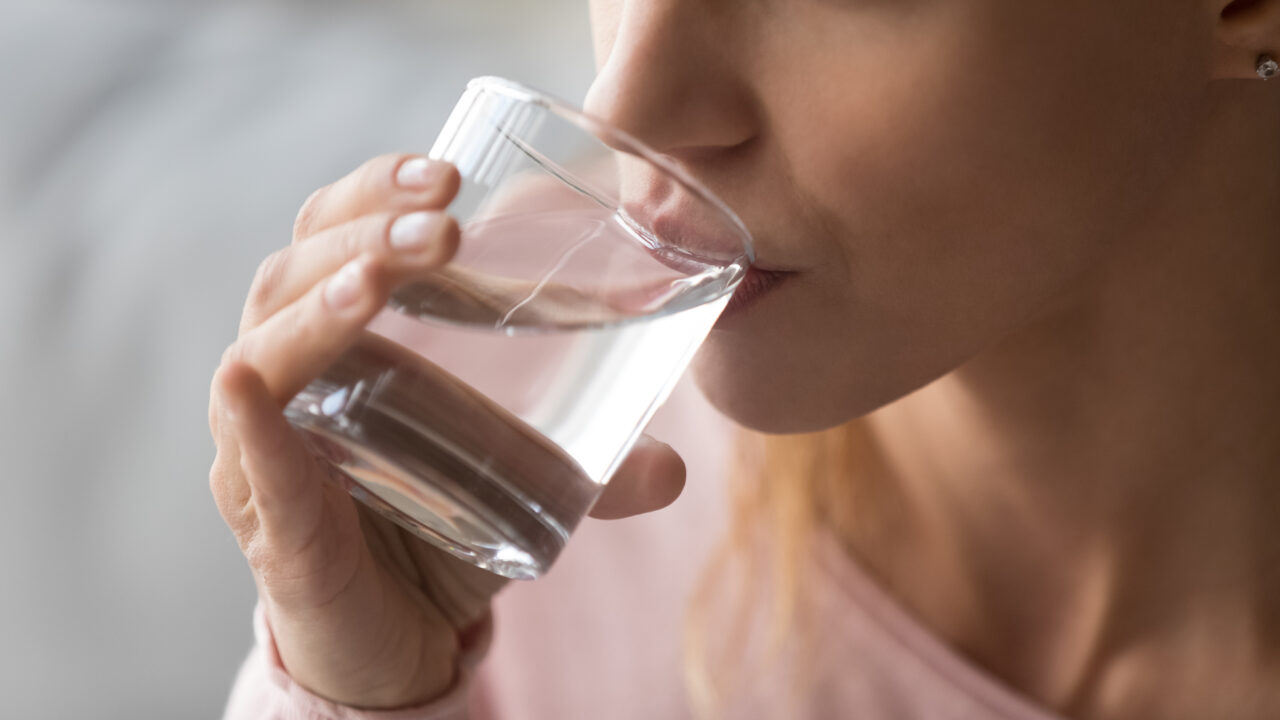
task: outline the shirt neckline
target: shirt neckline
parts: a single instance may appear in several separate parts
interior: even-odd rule
[[[929,668],[938,679],[988,709],[993,716],[1010,720],[1069,720],[1016,691],[997,677],[965,657],[930,630],[871,576],[856,557],[850,555],[830,531],[822,530],[817,535],[819,566],[842,593],[858,605],[891,642]]]

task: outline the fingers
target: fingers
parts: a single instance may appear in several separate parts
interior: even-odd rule
[[[670,446],[643,435],[606,486],[601,496],[591,510],[589,515],[601,519],[616,519],[653,511],[667,506],[678,497],[684,486],[686,471],[683,460]]]
[[[407,154],[392,154],[374,158],[340,180],[313,193],[304,203],[295,221],[293,239],[297,242],[371,212],[392,212],[398,214],[417,208],[442,209],[450,202],[460,186],[460,177],[455,167],[447,163]]]
[[[374,257],[362,256],[345,265],[335,274],[311,288],[306,294],[236,340],[224,354],[223,366],[235,361],[247,363],[262,379],[280,408],[335,361],[358,338],[364,327],[384,306],[390,294],[391,283],[384,267]]]
[[[223,420],[238,452],[238,474],[233,470],[242,487],[215,488],[215,495],[231,496],[242,502],[252,501],[256,528],[270,536],[273,545],[296,546],[314,535],[316,525],[320,522],[322,506],[321,485],[314,481],[320,470],[297,434],[287,422],[262,379],[248,364],[233,361],[220,368],[214,388],[223,410]]]
[[[392,282],[397,284],[447,263],[457,250],[460,234],[456,220],[442,211],[416,211],[400,215],[378,213],[361,217],[323,231],[302,243],[289,246],[271,255],[260,265],[247,300],[241,322],[241,333],[252,329],[303,295],[324,278],[330,275],[357,256],[364,255],[374,258],[390,272]]]
[[[284,417],[260,376],[245,363],[231,362],[220,368],[214,384],[226,434],[219,448],[233,450],[234,462],[214,463],[219,482],[211,482],[219,508],[238,541],[255,574],[259,588],[274,606],[297,611],[324,605],[350,590],[361,567],[367,568],[367,548],[360,540],[360,525],[354,503],[340,484],[324,481],[336,471],[310,454],[300,437]]]
[[[403,276],[441,266],[455,253],[460,233],[455,220],[442,211],[459,191],[461,177],[451,164],[414,155],[398,154],[376,157],[340,180],[311,194],[296,219],[293,244],[269,256],[259,267],[241,319],[241,334],[306,293],[313,285],[359,254],[370,254],[383,260],[394,276]]]

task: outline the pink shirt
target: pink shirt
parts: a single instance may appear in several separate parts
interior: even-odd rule
[[[280,664],[261,612],[254,614],[257,644],[241,669],[226,712],[225,719],[476,720],[609,718],[613,720],[683,719],[691,717],[683,685],[682,630],[689,594],[724,526],[725,486],[722,482],[731,429],[686,380],[649,427],[650,434],[673,445],[685,459],[690,473],[684,495],[670,508],[647,516],[615,522],[585,520],[550,573],[534,583],[514,583],[495,600],[495,630],[489,647],[474,648],[464,662],[462,681],[448,696],[420,708],[384,712],[354,711],[322,700],[293,683]],[[934,637],[870,579],[830,538],[822,538],[815,550],[815,567],[803,609],[823,629],[804,653],[809,662],[804,692],[788,692],[788,669],[775,666],[756,668],[729,701],[727,717],[738,719],[855,717],[864,720],[1063,720],[1014,693]]]

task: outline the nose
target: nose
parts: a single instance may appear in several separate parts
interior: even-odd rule
[[[644,0],[620,3],[611,46],[583,104],[586,112],[635,136],[660,153],[685,161],[704,160],[748,142],[758,131],[750,84],[732,55],[735,44],[726,34],[725,23],[706,16],[706,3],[683,0]]]

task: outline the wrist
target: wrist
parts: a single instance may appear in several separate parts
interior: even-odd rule
[[[320,699],[349,708],[380,711],[407,708],[431,703],[450,694],[461,683],[462,653],[458,635],[451,630],[425,637],[419,632],[385,633],[371,627],[344,627],[343,639],[360,638],[358,643],[334,642],[321,630],[272,612],[269,603],[262,602],[259,610],[260,642],[269,664],[295,685]],[[380,634],[386,638],[381,642],[376,641]]]

